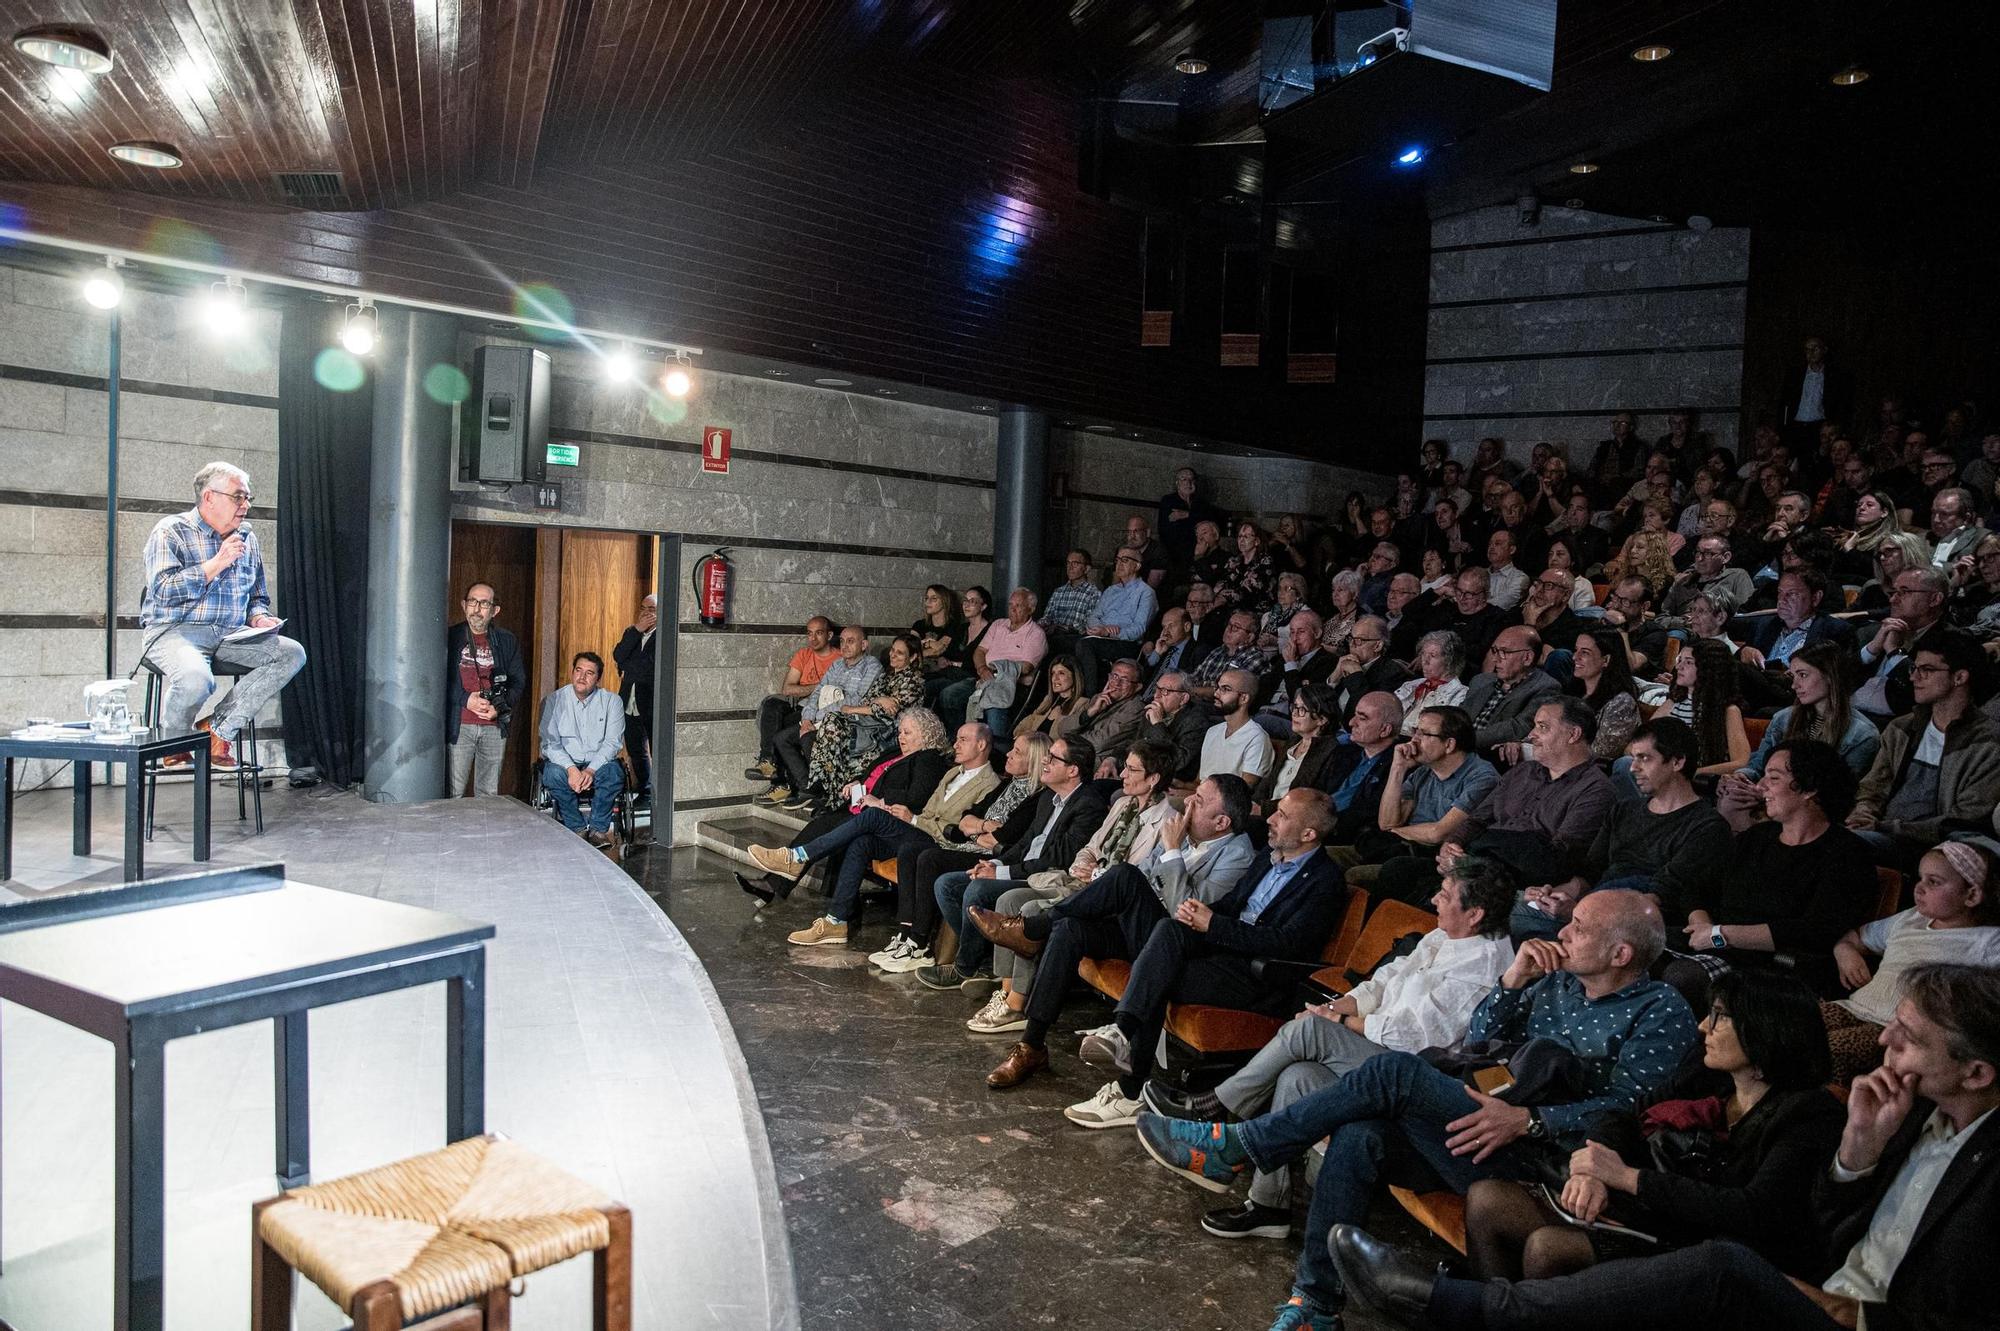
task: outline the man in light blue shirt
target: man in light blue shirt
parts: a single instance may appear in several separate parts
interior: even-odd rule
[[[544,702],[539,722],[543,759],[542,783],[555,801],[565,827],[583,834],[594,846],[608,846],[613,804],[622,789],[624,773],[617,759],[624,737],[624,710],[616,694],[597,688],[604,664],[597,653],[585,651],[573,657],[571,686],[557,691]],[[588,792],[592,799],[587,825],[580,808],[580,797]]]
[[[1143,553],[1129,546],[1118,551],[1114,565],[1114,581],[1102,591],[1097,607],[1086,620],[1083,636],[1075,647],[1084,678],[1081,683],[1086,693],[1095,693],[1101,685],[1103,669],[1115,661],[1137,657],[1144,636],[1157,610],[1157,597],[1152,587],[1139,575],[1143,566]]]
[[[868,651],[868,640],[864,628],[850,624],[839,633],[840,655],[830,664],[821,679],[800,702],[801,724],[795,729],[788,727],[778,732],[772,747],[784,780],[761,798],[771,804],[781,804],[806,791],[808,784],[809,756],[820,716],[860,702],[882,671],[882,663]]]

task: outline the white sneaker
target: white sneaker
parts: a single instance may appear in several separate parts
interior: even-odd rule
[[[1081,1051],[1082,1043],[1095,1037],[1099,1039],[1107,1039],[1116,1035],[1118,1029],[1115,1022],[1098,1027],[1083,1031],[1079,1033],[1079,1051]]]
[[[974,1033],[986,1035],[1003,1034],[1024,1030],[1027,1024],[1026,1011],[1016,1011],[1008,1006],[1005,992],[996,989],[984,1006],[966,1022],[967,1028]]]
[[[1091,1066],[1129,1072],[1131,1067],[1129,1040],[1115,1025],[1086,1033],[1080,1041],[1079,1057]]]
[[[880,969],[889,974],[898,974],[914,972],[934,964],[934,958],[928,949],[910,941],[906,952],[903,955],[891,958],[880,964]]]
[[[1101,1129],[1129,1126],[1134,1124],[1143,1105],[1139,1100],[1124,1098],[1116,1080],[1105,1084],[1091,1099],[1068,1107],[1063,1111],[1066,1118],[1084,1128]]]
[[[888,963],[907,955],[914,945],[909,939],[899,933],[894,935],[885,948],[870,955],[867,961],[879,968],[886,968]]]

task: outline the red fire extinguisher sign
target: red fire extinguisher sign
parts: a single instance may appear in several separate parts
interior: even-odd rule
[[[732,430],[721,427],[705,427],[703,434],[702,465],[704,472],[727,474],[729,470]]]

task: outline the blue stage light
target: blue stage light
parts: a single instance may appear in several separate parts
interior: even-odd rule
[[[1396,166],[1407,167],[1419,164],[1425,159],[1425,149],[1421,146],[1411,146],[1398,155],[1394,160]]]

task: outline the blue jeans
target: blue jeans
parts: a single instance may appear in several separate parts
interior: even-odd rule
[[[961,974],[970,975],[990,969],[993,945],[971,925],[968,910],[972,907],[991,910],[1006,891],[1023,886],[1022,882],[996,879],[974,879],[967,871],[954,871],[939,875],[934,884],[934,894],[942,919],[953,927],[959,939],[956,965]]]
[[[1448,1152],[1445,1125],[1478,1109],[1464,1084],[1409,1053],[1389,1052],[1373,1057],[1331,1085],[1277,1111],[1241,1125],[1240,1140],[1258,1171],[1275,1172],[1304,1157],[1314,1143],[1332,1134],[1314,1189],[1294,1290],[1321,1310],[1339,1310],[1345,1294],[1327,1248],[1334,1223],[1365,1224],[1379,1181],[1433,1189],[1441,1185],[1461,1195],[1481,1178],[1508,1176],[1508,1164],[1521,1158],[1522,1145],[1509,1144],[1480,1164]]]
[[[588,823],[590,830],[602,833],[610,829],[613,804],[623,788],[623,767],[614,759],[593,772],[592,800]],[[581,832],[586,828],[577,794],[567,784],[567,769],[551,760],[544,760],[542,784],[550,792],[565,826],[571,830]]]
[[[802,846],[809,862],[821,860],[844,849],[849,853],[841,857],[832,897],[825,913],[834,920],[845,923],[853,920],[863,877],[873,860],[893,856],[905,840],[912,836],[929,840],[896,817],[880,809],[868,808],[851,817],[831,831]]]

